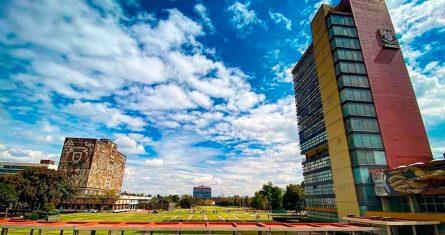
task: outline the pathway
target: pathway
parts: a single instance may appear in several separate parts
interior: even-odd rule
[[[194,214],[191,214],[186,220],[186,221],[190,221],[193,217]]]

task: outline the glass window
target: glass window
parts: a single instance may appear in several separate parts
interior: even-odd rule
[[[330,15],[327,21],[328,27],[329,27],[332,25],[342,25],[351,26],[355,26],[354,22],[353,17],[349,16],[339,15]]]
[[[375,111],[374,106],[373,104],[359,103],[347,103],[343,105],[343,114],[345,118],[351,115],[375,117],[376,115]]]
[[[375,195],[374,191],[373,186],[357,186],[357,190],[358,198],[359,201],[364,201],[368,202],[377,201],[377,197]]]
[[[342,36],[353,37],[357,37],[357,31],[355,28],[342,26],[331,26],[333,27],[329,29],[329,37],[331,38],[335,36]]]
[[[355,151],[351,151],[351,156],[353,165],[387,165],[386,158],[384,151],[371,151],[361,150],[357,150]]]
[[[352,134],[348,136],[348,141],[350,149],[351,148],[383,148],[383,146],[381,138],[379,134]]]
[[[371,94],[369,90],[356,89],[348,88],[344,88],[340,93],[340,97],[342,102],[344,102],[348,100],[351,101],[357,101],[372,102],[372,99]]]
[[[406,197],[388,197],[390,209],[390,211],[401,212],[410,212],[410,208],[408,198]]]
[[[359,39],[350,38],[334,37],[331,42],[332,49],[340,48],[353,49],[360,49]]]
[[[334,51],[334,62],[337,62],[338,60],[357,61],[363,61],[362,53],[359,51],[350,50],[344,49],[338,49]]]
[[[371,180],[370,174],[368,169],[366,168],[355,168],[354,170],[353,168],[353,172],[355,183],[356,184],[363,184],[372,183]]]
[[[351,131],[362,131],[377,132],[379,131],[379,127],[376,119],[364,118],[349,118],[345,120],[346,125],[346,129],[348,132]]]
[[[343,74],[339,76],[338,81],[338,85],[340,89],[344,87],[344,86],[355,87],[369,88],[369,85],[368,80],[366,76],[356,75],[351,75]]]
[[[341,61],[340,62],[336,64],[336,74],[337,76],[342,73],[347,73],[362,74],[366,74],[366,70],[364,64],[362,63],[358,63]]]

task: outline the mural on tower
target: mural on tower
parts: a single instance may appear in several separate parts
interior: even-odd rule
[[[99,139],[73,138],[66,138],[64,146],[61,155],[59,166],[59,171],[65,172],[69,179],[79,190],[85,194],[95,194],[105,190],[111,190],[116,192],[120,192],[122,185],[126,159],[125,155],[117,151],[117,145],[109,140],[105,139],[97,140]]]

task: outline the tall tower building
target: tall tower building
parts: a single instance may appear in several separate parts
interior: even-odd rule
[[[101,194],[105,191],[113,191],[117,193],[121,191],[125,167],[126,156],[117,151],[117,145],[111,141],[107,139],[71,138],[66,138],[61,155],[58,170],[66,174],[69,180],[78,190],[78,196],[84,196]]]
[[[313,41],[292,71],[296,98],[301,152],[307,157],[303,163],[305,187],[307,198],[307,208],[309,216],[327,220],[335,220],[349,214],[362,215],[369,210],[382,210],[380,199],[375,195],[370,172],[389,169],[418,162],[429,162],[432,158],[431,150],[410,79],[385,2],[381,0],[342,0],[338,6],[322,5],[312,20],[311,25]]]

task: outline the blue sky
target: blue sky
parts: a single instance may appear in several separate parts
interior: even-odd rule
[[[337,0],[274,1],[270,0],[246,1],[187,1],[183,0],[114,2],[110,0],[72,1],[0,1],[0,161],[38,162],[42,157],[58,160],[65,136],[108,138],[116,142],[120,150],[128,156],[123,190],[156,194],[190,193],[193,185],[201,184],[212,185],[215,195],[250,195],[264,183],[271,181],[282,186],[302,182],[301,165],[302,157],[299,153],[296,115],[290,71],[310,41],[309,19],[322,2],[337,4]],[[445,61],[443,57],[445,53],[445,0],[416,1],[394,0],[386,1],[398,34],[435,156],[445,152]]]

